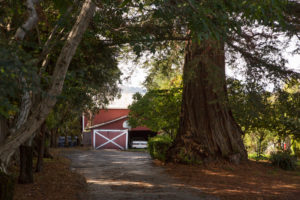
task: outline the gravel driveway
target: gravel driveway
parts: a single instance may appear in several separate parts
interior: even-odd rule
[[[131,152],[112,150],[95,150],[83,151],[77,150],[65,152],[66,157],[70,158],[72,162],[71,167],[75,170],[80,173],[86,178],[88,185],[88,195],[81,198],[84,200],[194,200],[199,199],[204,200],[216,200],[218,198],[205,195],[197,189],[189,188],[173,179],[167,174],[165,173],[163,168],[154,165],[148,153],[142,152]]]

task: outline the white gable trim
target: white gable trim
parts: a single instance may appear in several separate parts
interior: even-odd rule
[[[128,115],[124,115],[126,116],[123,116],[113,120],[99,124],[94,125],[89,127],[90,128],[95,128],[103,126],[114,122],[118,121],[122,119],[124,119],[128,117]]]

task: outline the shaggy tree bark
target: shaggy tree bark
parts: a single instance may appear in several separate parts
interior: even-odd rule
[[[0,171],[7,172],[6,170],[11,158],[14,153],[19,147],[22,144],[31,137],[34,132],[39,128],[46,118],[54,106],[56,102],[56,97],[61,93],[63,86],[64,81],[69,65],[78,45],[80,42],[84,33],[87,28],[89,23],[93,16],[96,7],[92,0],[85,0],[80,13],[72,29],[69,34],[57,60],[54,71],[52,77],[52,83],[47,96],[43,98],[40,102],[36,104],[32,110],[31,114],[28,118],[26,122],[10,136],[5,140],[3,145],[0,148]]]
[[[180,125],[178,133],[173,145],[170,149],[168,155],[168,160],[178,162],[209,162],[222,159],[225,159],[231,162],[239,163],[239,161],[247,159],[247,154],[241,138],[242,132],[240,128],[235,121],[230,110],[227,105],[227,99],[225,79],[225,67],[224,44],[220,42],[207,40],[199,44],[189,41],[186,46],[184,70],[184,75],[183,96],[180,120]]]
[[[30,93],[27,87],[27,83],[25,78],[20,73],[20,81],[22,84],[23,90],[23,94],[21,99],[20,112],[16,121],[16,126],[12,128],[11,127],[10,133],[13,134],[14,134],[15,130],[21,127],[26,121],[29,115],[31,107],[32,107],[32,103]]]
[[[2,144],[6,137],[9,131],[8,125],[7,123],[7,119],[3,118],[5,117],[0,116],[0,145]]]
[[[33,145],[35,136],[41,130],[38,130],[24,143],[20,146],[19,151],[20,169],[18,182],[21,184],[28,184],[33,183],[33,163],[34,149]]]
[[[68,137],[66,129],[63,129],[65,133],[63,134],[65,134],[65,138],[64,147],[69,147],[69,144]]]
[[[48,129],[47,129],[45,133],[45,141],[44,146],[45,144],[44,148],[44,152],[43,157],[46,158],[50,158],[52,159],[53,157],[50,152],[50,146],[49,142],[47,145],[46,143],[47,139],[50,143],[51,142],[50,139],[50,133]]]
[[[56,128],[54,129],[52,129],[50,133],[50,147],[52,148],[56,148],[57,146],[57,135],[58,129]]]
[[[0,172],[0,200],[13,200],[14,186],[14,180],[13,176],[10,176],[2,172]]]
[[[41,130],[39,134],[38,135],[38,145],[37,143],[38,147],[38,154],[36,166],[36,172],[41,172],[43,168],[43,161],[45,149],[46,135],[46,126],[45,122],[44,122],[41,128]]]
[[[26,145],[21,145],[20,148],[20,172],[18,182],[21,184],[26,184],[33,183],[33,150],[32,146]]]

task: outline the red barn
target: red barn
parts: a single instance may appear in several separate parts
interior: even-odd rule
[[[128,148],[130,145],[132,140],[146,140],[150,137],[157,135],[146,127],[142,127],[130,128],[127,122],[128,118],[128,115],[130,111],[129,109],[114,109],[110,108],[108,109],[101,109],[98,113],[94,115],[90,121],[89,121],[87,117],[83,117],[83,125],[84,129],[87,128],[91,130],[90,134],[91,140],[91,145],[96,149],[119,149],[123,150]]]

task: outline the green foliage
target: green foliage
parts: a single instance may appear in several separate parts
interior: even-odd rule
[[[270,156],[265,154],[261,154],[259,157],[256,153],[254,154],[249,154],[248,152],[248,157],[249,159],[253,159],[257,161],[260,160],[269,160],[269,158]]]
[[[68,0],[55,0],[53,1],[54,7],[54,8],[58,9],[61,13],[64,13],[67,9],[68,7],[72,5],[72,1]]]
[[[129,114],[129,124],[133,127],[142,126],[146,126],[153,131],[158,132],[164,132],[168,134],[174,138],[176,134],[178,128],[181,99],[181,89],[174,88],[169,90],[155,90],[147,92],[143,97],[139,94],[135,94],[133,103],[128,107],[131,111]]]
[[[133,127],[142,126],[146,126],[153,131],[167,133],[173,138],[175,138],[178,128],[181,103],[182,93],[181,63],[180,59],[177,58],[183,54],[178,52],[173,55],[174,49],[170,49],[163,52],[162,55],[153,58],[152,62],[145,63],[145,68],[147,66],[150,72],[144,84],[148,90],[145,95],[137,94],[133,96],[134,101],[129,107],[131,111],[129,114],[129,124]]]
[[[0,115],[8,118],[14,115],[18,110],[18,99],[23,91],[33,90],[35,94],[39,87],[39,77],[37,76],[35,71],[36,69],[32,64],[34,60],[31,55],[27,53],[23,50],[18,48],[17,46],[4,44],[4,41],[0,40],[0,44],[2,48],[0,48]],[[26,84],[23,83],[20,77],[22,77],[26,80]]]
[[[264,157],[264,154],[268,154],[271,152],[269,151],[275,150],[274,145],[276,142],[276,135],[268,130],[264,129],[258,129],[254,131],[250,131],[246,133],[243,139],[245,146],[248,152],[248,153],[253,154],[255,153],[255,157],[258,159],[260,159],[260,157]]]
[[[68,135],[77,135],[81,133],[81,125],[80,120],[82,112],[91,111],[93,112],[106,105],[119,93],[118,83],[120,82],[120,77],[121,73],[117,66],[118,63],[116,57],[117,52],[115,48],[106,46],[97,40],[96,34],[93,29],[89,29],[86,33],[74,56],[69,70],[68,70],[63,90],[53,111],[49,116],[46,123],[53,129],[59,128],[60,134],[68,133]]]
[[[172,140],[170,136],[166,135],[157,135],[157,136],[150,138],[148,142],[148,150],[150,154],[153,159],[157,159],[163,161],[163,162],[166,161],[166,155],[167,151],[172,144]]]
[[[228,78],[227,81],[229,105],[230,105],[234,117],[245,133],[244,140],[247,150],[251,153],[255,152],[257,153],[256,157],[260,157],[263,152],[267,149],[267,147],[274,136],[272,126],[272,117],[274,113],[270,99],[272,94],[260,86],[254,83],[248,84],[244,84],[240,81]]]
[[[291,149],[293,154],[299,159],[300,159],[300,140],[296,141],[298,140],[293,140],[292,143],[293,143],[292,148],[293,149]]]
[[[277,152],[275,153],[271,153],[270,160],[272,164],[273,165],[281,168],[285,170],[294,170],[296,167],[296,161],[295,157],[291,156],[288,152]]]
[[[248,84],[242,83],[241,81],[229,78],[227,81],[228,94],[229,104],[232,109],[234,117],[243,129],[243,131],[248,132],[253,132],[259,129],[269,129],[271,125],[271,117],[273,114],[272,107],[270,99],[271,93],[267,91],[261,86],[257,84],[252,83]]]
[[[14,0],[2,2],[0,10],[0,87],[0,114],[8,118],[13,119],[18,116],[22,96],[25,90],[30,92],[33,101],[38,101],[46,95],[50,85],[55,65],[61,49],[68,33],[76,19],[81,2],[75,5],[73,1],[67,0],[43,1],[36,7],[39,17],[39,22],[36,27],[28,32],[23,41],[15,41],[12,39],[18,27],[22,25],[28,16],[25,4],[18,3]],[[47,125],[49,129],[57,129],[72,134],[76,134],[80,133],[80,118],[83,111],[89,110],[93,111],[105,105],[119,93],[118,85],[121,73],[117,65],[118,48],[105,45],[98,37],[98,29],[94,26],[90,26],[86,32],[72,60],[65,79],[63,91],[61,95],[53,98],[58,98],[57,104],[47,119]],[[55,26],[57,29],[52,40],[47,47],[50,51],[48,55],[44,55],[43,48]],[[42,62],[46,57],[48,58],[46,67],[42,67]],[[26,86],[21,81],[21,77],[26,79]],[[68,14],[65,10],[71,10]]]
[[[9,0],[1,3],[0,12],[0,115],[12,119],[17,118],[21,103],[21,98],[25,91],[29,92],[32,98],[38,99],[45,95],[51,74],[53,69],[53,65],[44,73],[39,73],[41,61],[45,55],[41,55],[43,46],[48,38],[48,34],[52,30],[54,25],[58,23],[61,13],[57,9],[61,7],[59,5],[56,10],[52,1],[43,1],[40,6],[38,6],[37,11],[40,19],[38,25],[25,36],[24,40],[20,41],[16,41],[13,39],[17,29],[24,23],[28,16],[26,5],[15,0]],[[71,24],[68,26],[60,27],[61,36],[69,30]],[[52,46],[62,42],[59,40],[62,38],[56,35],[54,40]],[[74,19],[74,15],[73,17],[68,16],[68,18]],[[53,52],[53,55],[58,54]],[[59,48],[55,50],[58,52]],[[66,9],[61,9],[62,11]]]
[[[273,115],[273,119],[274,129],[282,139],[290,135],[295,139],[300,139],[300,81],[295,79],[288,82],[284,88],[280,89],[275,93],[273,103],[273,108],[277,115]]]
[[[268,145],[278,143],[278,140],[284,141],[289,136],[295,139],[299,138],[300,127],[299,120],[299,111],[300,103],[299,82],[295,79],[288,82],[285,87],[280,88],[271,93],[267,91],[261,86],[253,83],[247,84],[237,80],[229,79],[227,80],[229,104],[231,107],[233,115],[236,120],[246,134],[244,140],[247,148],[250,153],[257,152],[258,157],[265,151]]]
[[[105,1],[98,7],[98,11],[75,55],[67,75],[64,89],[53,112],[48,118],[47,123],[54,128],[78,127],[78,120],[82,111],[93,110],[105,105],[118,94],[117,84],[120,76],[120,72],[117,67],[117,58],[121,53],[120,49],[126,43],[126,48],[132,50],[139,56],[146,51],[151,52],[154,57],[148,64],[153,66],[145,85],[149,91],[143,96],[137,94],[131,107],[130,122],[131,126],[145,125],[155,131],[163,131],[175,138],[178,127],[181,99],[181,78],[177,77],[178,67],[183,65],[183,41],[191,39],[195,42],[201,43],[206,40],[220,40],[226,42],[226,52],[241,56],[247,64],[247,74],[261,81],[264,77],[276,79],[297,74],[284,69],[285,62],[280,53],[281,48],[274,39],[272,31],[292,33],[293,23],[289,23],[287,15],[287,6],[291,2],[279,0],[253,1],[238,0],[226,1],[217,0],[203,1],[192,1],[150,0],[144,1],[127,0],[123,1]],[[15,0],[1,1],[0,19],[0,114],[13,120],[17,115],[20,105],[20,100],[24,90],[29,90],[34,98],[38,99],[47,95],[57,57],[65,39],[78,13],[77,5],[73,5],[75,9],[65,17],[64,13],[73,1],[66,0],[44,1],[38,6],[39,23],[36,28],[29,32],[23,42],[11,44],[15,30],[23,24],[28,14],[24,5]],[[279,93],[276,109],[277,114],[272,118],[272,106],[269,101],[270,94],[260,89],[258,92],[248,89],[238,83],[234,83],[237,89],[229,90],[229,100],[235,117],[246,132],[259,132],[259,140],[266,138],[263,130],[270,129],[275,130],[283,137],[287,135],[299,136],[299,100],[299,93]],[[59,27],[51,44],[49,64],[45,69],[41,69],[41,62],[46,56],[41,54],[43,47],[56,23]],[[20,83],[19,76],[25,77],[29,85],[25,86]],[[262,27],[270,29],[256,33],[255,29]],[[160,53],[157,57],[156,51]]]

